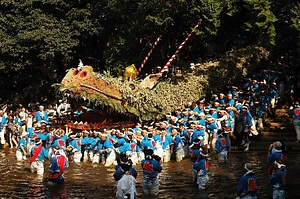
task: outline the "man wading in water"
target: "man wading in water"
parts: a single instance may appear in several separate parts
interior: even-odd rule
[[[60,154],[60,152],[59,147],[55,147],[54,150],[54,155],[52,156],[50,166],[49,165],[50,178],[48,183],[50,184],[57,183],[63,183],[64,181],[64,175],[63,175],[67,167],[69,166],[67,158],[63,155]]]

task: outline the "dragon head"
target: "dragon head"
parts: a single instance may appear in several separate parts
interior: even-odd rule
[[[79,92],[82,94],[82,91],[84,91],[89,95],[98,95],[106,99],[112,100],[115,101],[122,101],[122,95],[118,86],[111,84],[109,84],[102,79],[93,72],[93,68],[90,66],[84,66],[79,69],[77,68],[70,69],[66,75],[63,79],[61,83],[61,86],[69,91],[72,91],[76,93]]]

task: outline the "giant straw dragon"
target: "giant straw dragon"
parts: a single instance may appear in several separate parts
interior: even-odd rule
[[[186,73],[170,78],[160,78],[158,82],[159,74],[152,74],[141,80],[137,80],[132,78],[119,78],[110,76],[108,73],[102,74],[94,72],[92,66],[84,66],[70,69],[62,81],[59,88],[60,92],[64,93],[66,92],[71,93],[76,97],[82,97],[92,101],[95,105],[108,107],[112,110],[119,113],[132,115],[137,117],[141,121],[147,121],[161,118],[166,114],[170,113],[178,109],[182,109],[188,102],[197,100],[203,96],[203,91],[207,83],[207,81],[201,70],[191,70]],[[126,68],[127,69],[133,66],[131,66]]]
[[[164,115],[172,112],[176,109],[182,108],[190,101],[198,100],[203,95],[203,86],[205,86],[203,79],[204,76],[197,76],[195,71],[190,72],[173,79],[167,79],[158,82],[158,80],[163,73],[169,66],[180,50],[200,24],[202,20],[200,19],[193,29],[181,44],[160,73],[147,76],[146,78],[140,81],[134,80],[140,71],[142,67],[137,71],[134,65],[128,66],[125,70],[124,75],[126,79],[115,78],[94,72],[92,66],[84,66],[81,62],[78,68],[69,69],[69,71],[61,82],[60,91],[65,92],[72,92],[93,101],[97,105],[110,107],[110,109],[119,113],[135,115],[141,121],[146,121],[155,119],[159,119]],[[147,54],[150,55],[153,49]]]
[[[165,115],[175,111],[177,109],[182,109],[186,106],[188,102],[199,100],[214,82],[220,86],[225,79],[227,83],[231,80],[228,76],[231,72],[231,79],[241,78],[241,75],[246,75],[247,69],[254,63],[258,63],[261,59],[267,57],[268,53],[262,48],[254,46],[250,46],[232,53],[228,53],[223,64],[217,61],[204,63],[196,67],[192,70],[184,71],[181,75],[176,75],[172,78],[159,78],[163,75],[162,71],[166,70],[183,46],[200,24],[202,20],[200,19],[196,25],[181,44],[160,73],[156,74],[152,74],[141,80],[134,80],[141,68],[137,71],[134,65],[129,66],[125,69],[124,76],[127,78],[120,78],[112,77],[109,73],[103,74],[94,72],[92,66],[85,66],[81,63],[78,68],[74,68],[70,69],[62,81],[59,88],[60,92],[71,92],[76,96],[83,97],[94,102],[96,105],[108,107],[112,110],[124,114],[129,114],[135,116],[141,121],[147,121],[161,118]],[[251,61],[255,60],[252,64]]]

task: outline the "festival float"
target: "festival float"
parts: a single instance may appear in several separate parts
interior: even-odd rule
[[[63,94],[67,94],[75,99],[82,98],[91,102],[96,106],[104,108],[109,114],[116,113],[132,118],[130,121],[148,122],[158,120],[164,118],[166,114],[172,113],[176,110],[183,110],[189,102],[194,102],[205,96],[205,94],[210,85],[209,80],[212,70],[220,70],[220,78],[227,78],[228,71],[223,71],[222,68],[217,69],[221,64],[217,61],[213,61],[200,64],[195,64],[191,63],[191,67],[186,71],[181,71],[171,78],[166,75],[170,65],[184,45],[201,23],[201,19],[199,21],[178,48],[159,73],[149,75],[141,80],[138,76],[155,47],[160,40],[159,36],[137,71],[135,66],[131,65],[126,68],[122,77],[113,77],[109,72],[99,73],[94,71],[92,66],[85,65],[81,62],[78,67],[69,69],[59,85],[57,85],[57,90]],[[112,123],[106,120],[101,123],[89,125],[88,123],[80,125],[79,124],[69,123],[68,126],[73,128],[90,129],[113,128],[119,126],[134,126],[135,122]],[[243,63],[233,63],[238,67],[243,67]],[[212,82],[222,82],[217,77]],[[244,62],[245,64],[247,59],[243,58]]]

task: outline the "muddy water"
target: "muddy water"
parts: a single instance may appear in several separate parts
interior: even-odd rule
[[[47,173],[45,172],[44,176],[40,177],[30,172],[29,165],[29,161],[15,162],[15,151],[11,149],[0,150],[0,174],[1,178],[0,185],[0,198],[106,198],[104,199],[114,198],[115,194],[114,181],[112,175],[114,171],[114,167],[105,168],[103,165],[87,163],[82,163],[78,164],[72,163],[65,173],[66,182],[60,186],[51,186],[46,183]],[[255,166],[255,171],[259,181],[259,187],[258,198],[271,198],[271,191],[266,170],[266,156],[265,152],[253,152],[243,153],[234,152],[230,154],[229,161],[225,164],[218,164],[212,155],[211,178],[207,190],[200,192],[192,181],[191,174],[191,162],[187,159],[179,163],[173,162],[167,163],[163,163],[163,170],[159,177],[161,185],[159,198],[163,199],[178,198],[210,198],[215,199],[226,198],[235,198],[235,193],[236,183],[240,176],[245,173],[243,167],[246,161],[251,161]],[[299,175],[297,170],[297,166],[300,162],[300,156],[297,154],[289,154],[288,179],[289,188],[287,192],[287,198],[299,198],[300,196],[298,189],[299,181]],[[137,189],[139,194],[138,198],[144,198],[141,185],[141,170],[140,165],[135,166],[138,172]],[[49,167],[49,161],[45,161],[45,168]]]

